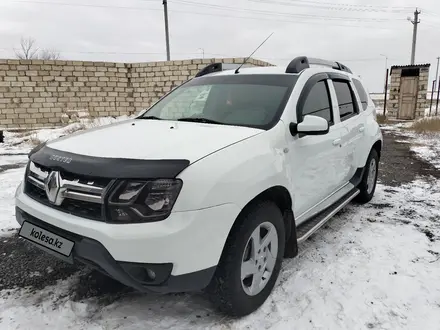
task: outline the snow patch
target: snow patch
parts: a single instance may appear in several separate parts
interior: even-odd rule
[[[11,132],[5,132],[5,143],[0,149],[0,154],[21,153],[27,153],[39,143],[52,140],[72,133],[77,131],[111,124],[132,118],[132,116],[121,116],[119,117],[106,117],[91,119],[82,117],[78,117],[78,122],[72,123],[66,126],[58,128],[48,129],[33,130],[26,132],[13,133]]]
[[[440,214],[440,183],[419,181],[395,189],[378,184],[376,195],[371,203],[364,206],[350,205],[300,247],[299,257],[291,260],[285,260],[278,283],[269,299],[257,312],[238,320],[226,318],[215,312],[201,294],[158,295],[134,293],[123,296],[117,301],[106,306],[93,299],[73,303],[68,296],[69,288],[75,284],[75,277],[35,293],[23,291],[1,292],[0,297],[0,327],[4,328],[109,329],[119,328],[128,329],[303,329],[420,329],[437,329],[440,322],[439,304],[440,288],[440,264],[437,253],[440,254],[440,230],[438,221]]]

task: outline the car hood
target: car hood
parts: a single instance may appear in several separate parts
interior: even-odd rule
[[[53,149],[86,156],[114,158],[160,160],[169,159],[186,159],[192,163],[214,152],[262,132],[262,130],[244,127],[185,122],[134,119],[73,134],[48,143],[47,146]]]

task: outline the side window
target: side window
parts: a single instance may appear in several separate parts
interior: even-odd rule
[[[312,115],[321,117],[327,120],[329,124],[333,124],[333,119],[331,103],[328,89],[327,85],[325,81],[320,81],[313,86],[304,104],[302,111],[302,116],[308,115]]]
[[[334,86],[337,97],[338,107],[339,105],[340,118],[342,122],[347,119],[354,114],[357,113],[357,109],[351,88],[348,82],[344,81],[333,81]]]
[[[364,110],[366,110],[368,106],[368,96],[362,84],[359,80],[355,79],[353,79],[353,82],[358,93]]]

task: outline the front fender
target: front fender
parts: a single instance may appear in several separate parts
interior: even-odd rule
[[[182,190],[174,207],[173,212],[196,210],[231,203],[241,209],[250,201],[262,192],[274,186],[281,186],[285,187],[287,183],[284,147],[284,125],[280,124],[270,130],[233,145],[192,164],[179,175],[183,182]]]

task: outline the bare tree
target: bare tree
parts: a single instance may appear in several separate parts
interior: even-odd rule
[[[31,37],[25,38],[21,37],[20,48],[15,50],[16,57],[19,59],[26,59],[28,60],[33,59],[52,60],[56,60],[60,58],[60,53],[53,49],[43,49],[40,51],[36,44],[36,40]]]
[[[53,49],[42,49],[38,55],[38,58],[42,60],[58,60],[60,57],[60,53],[57,51]]]
[[[36,40],[30,37],[28,38],[21,38],[20,46],[20,49],[14,51],[18,59],[34,59],[38,57],[38,49],[35,44]]]

